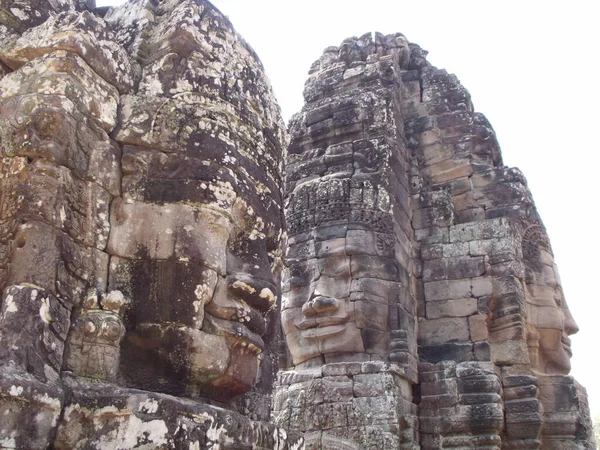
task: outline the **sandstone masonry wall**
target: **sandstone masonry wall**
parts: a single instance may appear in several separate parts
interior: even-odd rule
[[[311,69],[305,89],[305,108],[290,121],[291,142],[287,153],[286,186],[289,245],[284,285],[283,320],[285,331],[286,313],[301,319],[285,333],[292,356],[288,370],[281,373],[273,416],[293,429],[307,431],[307,448],[338,448],[332,442],[343,436],[345,448],[367,448],[372,425],[389,440],[372,440],[378,448],[539,448],[593,448],[584,390],[568,375],[570,352],[568,336],[578,330],[565,301],[549,241],[521,172],[502,165],[500,150],[492,128],[483,115],[474,111],[469,95],[456,77],[427,63],[426,52],[399,35],[370,34],[345,40],[339,47],[329,47]],[[378,216],[392,215],[394,241],[383,248],[394,251],[387,266],[371,263],[372,277],[397,281],[399,286],[382,306],[389,310],[391,340],[382,344],[379,353],[364,353],[345,337],[345,354],[327,352],[332,342],[349,333],[328,337],[327,325],[341,316],[332,306],[317,308],[323,293],[307,263],[314,257],[320,263],[324,235],[346,238],[337,254],[352,259],[367,251],[368,233],[360,237],[356,246],[349,229],[376,229],[380,224],[373,215],[369,220],[353,215],[353,207],[337,207],[337,203],[353,203],[337,191],[322,192],[319,187],[336,182],[352,187],[365,179],[388,194],[390,202],[378,207]],[[342,400],[309,396],[321,382],[334,382],[325,377],[332,362],[350,367],[360,360],[398,361],[410,388],[405,395],[394,396],[414,405],[360,430],[335,424],[374,410],[358,404],[360,396],[350,390]],[[361,319],[361,300],[372,298],[370,289],[360,283],[362,274],[351,271],[352,285],[358,286],[348,299],[345,327],[367,330]],[[305,341],[319,340],[320,356],[304,361],[296,335],[305,336]],[[335,405],[335,420],[323,421],[317,409],[327,404]],[[417,427],[409,418],[418,409],[419,422]],[[375,168],[365,177],[364,162]],[[411,376],[414,360],[418,361],[417,376]],[[323,222],[332,226],[326,234],[321,232]]]

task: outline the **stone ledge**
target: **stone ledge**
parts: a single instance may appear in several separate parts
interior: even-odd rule
[[[54,448],[58,450],[76,448],[94,448],[98,446],[106,448],[213,448],[212,445],[227,444],[227,448],[241,448],[291,450],[302,448],[303,440],[298,434],[290,434],[281,428],[262,422],[254,421],[230,410],[185,398],[180,398],[163,394],[121,387],[112,384],[88,381],[84,379],[67,376],[63,380],[70,393],[70,399],[66,404],[59,424]]]

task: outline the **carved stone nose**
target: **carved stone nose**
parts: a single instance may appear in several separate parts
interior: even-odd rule
[[[312,299],[303,305],[302,310],[305,316],[310,316],[324,313],[329,312],[336,312],[339,308],[339,303],[336,299],[328,297],[317,296]]]
[[[565,319],[564,330],[568,336],[575,334],[579,331],[579,328],[573,317],[568,309],[566,309],[565,312]]]

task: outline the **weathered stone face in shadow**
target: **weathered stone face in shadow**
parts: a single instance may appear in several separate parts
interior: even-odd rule
[[[136,0],[97,15],[92,1],[24,3],[7,1],[0,5],[0,241],[0,287],[3,291],[0,320],[0,447],[33,449],[107,446],[117,448],[203,448],[224,443],[259,448],[301,448],[302,440],[259,420],[268,418],[278,336],[281,257],[284,234],[281,206],[282,160],[285,131],[278,108],[259,60],[222,14],[206,1],[160,2]],[[228,409],[210,406],[215,401]]]
[[[235,33],[228,22],[207,3],[162,3],[133,30],[128,17],[148,2],[133,2],[106,14],[107,21],[120,31],[119,38],[132,54],[138,53],[139,84],[135,93],[121,97],[122,109],[115,139],[124,144],[122,197],[111,205],[111,233],[107,249],[112,256],[110,267],[111,289],[121,290],[134,300],[125,321],[128,329],[124,342],[121,370],[127,385],[180,395],[210,397],[225,402],[252,389],[258,378],[261,361],[270,351],[262,338],[267,330],[267,314],[276,307],[282,224],[279,187],[284,128],[261,67],[250,49]]]

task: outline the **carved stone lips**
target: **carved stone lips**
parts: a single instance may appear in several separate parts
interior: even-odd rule
[[[321,326],[304,330],[302,334],[305,339],[315,339],[342,333],[346,330],[346,327],[343,323],[338,325]]]
[[[264,349],[264,342],[258,334],[252,332],[244,325],[238,322],[217,318],[207,313],[205,316],[204,321],[203,330],[213,334],[226,337],[233,340],[234,344],[233,347],[238,347],[246,348],[252,353],[259,355]]]
[[[306,318],[295,326],[301,330],[302,336],[306,339],[315,339],[342,333],[346,328],[346,324],[348,321],[348,316],[322,316],[320,317]]]
[[[348,317],[324,316],[326,317],[310,318],[306,319],[296,324],[296,327],[302,330],[305,330],[313,328],[320,328],[330,326],[339,325],[343,325],[348,321]]]
[[[572,356],[571,341],[571,339],[566,336],[563,336],[561,340],[563,347],[567,352],[571,356]]]

